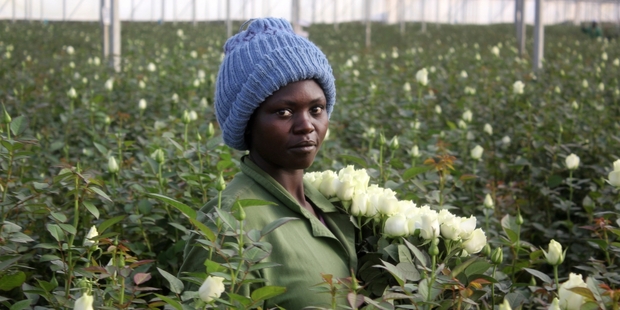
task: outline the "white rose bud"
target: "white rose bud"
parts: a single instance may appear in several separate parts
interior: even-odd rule
[[[67,54],[71,55],[74,54],[75,51],[73,47],[71,46],[67,46],[66,50]]]
[[[561,310],[559,303],[559,299],[558,298],[554,298],[552,302],[549,306],[548,310]]]
[[[470,154],[472,158],[472,159],[480,161],[484,150],[480,145],[476,145],[471,151]]]
[[[75,99],[77,97],[77,93],[75,89],[72,86],[68,92],[67,91],[67,96],[72,99]]]
[[[570,155],[566,157],[565,162],[566,166],[569,170],[573,170],[577,169],[580,163],[580,159],[577,155],[573,154],[570,154]]]
[[[487,242],[486,236],[484,232],[481,228],[478,228],[473,231],[468,239],[463,242],[462,246],[468,253],[473,254],[480,252]]]
[[[108,171],[111,173],[117,173],[119,170],[120,169],[118,164],[114,156],[110,156],[108,160]]]
[[[492,135],[493,133],[493,129],[491,125],[487,123],[484,126],[484,127],[483,131],[489,135]]]
[[[519,80],[520,81],[516,81],[513,85],[513,93],[519,95],[524,93],[524,86],[525,86],[523,82]]]
[[[502,143],[505,145],[509,145],[511,142],[511,138],[508,136],[504,136],[502,139]]]
[[[196,121],[198,118],[197,112],[196,112],[192,110],[192,111],[189,112],[189,119],[192,121]]]
[[[620,159],[615,161],[614,160],[613,166],[613,170],[616,171],[620,171]]]
[[[427,68],[424,68],[416,72],[416,81],[423,86],[426,86],[428,83],[428,71],[425,69]]]
[[[574,100],[571,104],[571,105],[574,110],[578,110],[579,108],[579,104],[575,101]]]
[[[616,58],[613,62],[613,65],[616,66],[620,66],[620,59]]]
[[[562,245],[558,242],[552,239],[549,244],[548,248],[548,252],[542,251],[545,255],[548,264],[552,265],[553,266],[559,265],[563,262],[564,258],[564,254],[562,251]]]
[[[465,78],[464,79],[468,77],[468,75],[466,71],[464,69],[460,74],[461,78]]]
[[[407,220],[402,214],[396,214],[389,217],[386,221],[384,227],[384,234],[390,237],[398,237],[405,236],[409,234]]]
[[[473,113],[469,109],[465,111],[462,116],[462,119],[467,122],[471,122],[473,118]]]
[[[435,105],[435,111],[437,114],[441,114],[442,113],[442,109],[440,105]]]
[[[419,158],[421,155],[419,151],[419,149],[417,145],[414,145],[411,150],[411,153],[412,157],[417,158]]]
[[[209,303],[215,299],[220,297],[223,292],[225,291],[224,278],[215,276],[208,276],[205,281],[200,287],[198,291],[198,295],[202,301]]]
[[[97,244],[97,241],[95,240],[91,240],[91,239],[96,237],[99,235],[97,230],[95,226],[93,225],[88,232],[85,237],[83,244],[85,247],[89,247]]]
[[[147,106],[147,103],[145,99],[140,99],[138,104],[138,108],[141,110],[145,110]]]
[[[336,191],[336,196],[342,201],[348,201],[352,200],[353,195],[355,191],[355,180],[353,174],[347,174],[339,177],[339,183],[338,187]]]
[[[338,182],[338,177],[334,171],[329,171],[329,170],[323,172],[322,181],[318,189],[325,197],[330,198],[335,196],[336,194]]]
[[[362,216],[367,214],[368,206],[368,195],[365,193],[356,193],[353,195],[351,208],[350,213],[355,216]]]
[[[615,171],[610,172],[608,176],[608,181],[610,184],[611,185],[615,187],[620,188],[620,170],[613,170]]]
[[[499,306],[499,310],[512,310],[511,306],[510,305],[510,304],[507,299],[504,299],[503,303]]]
[[[560,308],[566,310],[578,310],[582,307],[580,306],[586,302],[583,296],[569,289],[577,287],[587,288],[587,284],[583,280],[582,275],[573,273],[570,273],[569,280],[561,284],[558,292]]]
[[[438,220],[437,213],[428,212],[423,214],[422,214],[421,218],[420,236],[427,240],[431,240],[439,236],[440,230],[440,226]]]
[[[73,310],[93,310],[93,303],[94,299],[92,295],[84,294],[81,297],[76,300],[74,306]]]
[[[584,88],[588,88],[589,84],[587,80],[585,78],[582,82],[582,87]]]
[[[178,103],[179,99],[179,97],[177,93],[174,93],[171,98],[171,99],[174,103]]]
[[[113,90],[114,83],[114,79],[112,78],[109,79],[105,82],[104,87],[106,90],[111,91]]]
[[[406,82],[403,86],[403,91],[407,93],[411,92],[411,87],[409,83],[410,82]]]
[[[150,62],[147,67],[148,71],[152,72],[156,71],[156,65],[151,62]]]
[[[499,57],[500,51],[498,47],[497,46],[493,46],[491,50],[491,53],[497,57]]]
[[[459,218],[460,232],[460,237],[465,240],[465,239],[469,239],[476,228],[477,219],[472,214],[469,218],[463,217],[457,217],[458,220]]]
[[[487,194],[485,197],[484,202],[484,204],[483,202],[485,208],[492,209],[494,208],[494,202],[490,194]]]
[[[460,239],[461,230],[460,229],[460,222],[461,222],[460,218],[454,217],[450,217],[452,218],[446,219],[441,223],[440,228],[441,234],[444,238],[455,241]]]

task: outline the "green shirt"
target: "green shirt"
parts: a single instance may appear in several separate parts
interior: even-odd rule
[[[266,284],[287,287],[287,292],[268,301],[266,308],[278,306],[288,309],[301,309],[308,306],[331,307],[331,295],[312,291],[312,287],[322,282],[322,274],[330,274],[337,278],[350,277],[355,271],[357,264],[357,257],[355,251],[355,233],[353,224],[349,221],[349,216],[340,212],[316,189],[304,181],[304,189],[307,200],[320,210],[325,224],[306,210],[276,181],[247,158],[242,158],[241,170],[227,186],[223,193],[222,208],[228,211],[237,199],[258,199],[273,202],[277,205],[252,206],[245,208],[246,217],[244,227],[245,231],[252,229],[261,229],[268,224],[282,217],[293,217],[298,219],[287,223],[268,234],[262,240],[270,243],[273,247],[272,253],[263,261],[279,263],[279,267],[263,269],[254,275],[266,280]],[[195,247],[191,239],[185,250],[185,256],[181,271],[204,272],[204,263],[208,253],[201,247]],[[207,213],[218,203],[216,199],[206,204],[200,211]],[[343,304],[345,300],[341,298],[338,303]]]

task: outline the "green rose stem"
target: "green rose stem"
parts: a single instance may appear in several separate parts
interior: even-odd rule
[[[74,190],[74,207],[73,228],[78,232],[79,216],[79,200],[80,182],[79,184],[80,176],[79,178],[80,169],[79,162],[76,168],[73,176],[75,189]],[[65,296],[68,297],[70,291],[73,274],[73,266],[74,268],[73,259],[73,249],[72,251],[73,243],[75,238],[75,234],[70,234],[67,246],[68,258],[68,271],[66,275],[65,292]]]
[[[380,179],[385,182],[384,175],[383,159],[384,151],[384,147],[386,143],[385,137],[382,132],[381,134],[380,132],[379,145],[379,161]]]
[[[199,162],[199,173],[198,171],[199,176],[198,176],[200,187],[202,191],[203,195],[202,196],[202,202],[205,203],[207,202],[207,191],[203,183],[202,177],[203,171],[203,161],[202,157],[200,144],[202,139],[201,135],[198,132],[197,137],[197,141],[196,145]]]
[[[496,271],[498,266],[502,263],[503,259],[503,252],[500,246],[494,250],[494,251],[491,256],[491,260],[493,264],[493,266],[492,277],[495,278],[496,276]],[[495,305],[495,285],[493,284],[491,288],[491,294],[492,292],[491,298],[492,302],[491,305]],[[557,278],[556,276],[556,280],[557,282]]]
[[[556,288],[557,292],[559,297],[559,287],[558,270],[558,265],[560,264],[555,264],[554,266],[553,264],[554,277]]]
[[[518,208],[517,211],[517,216],[515,222],[517,225],[517,231],[516,236],[517,238],[513,252],[512,271],[511,270],[512,278],[512,283],[514,284],[516,279],[515,277],[516,273],[515,271],[516,267],[516,262],[517,262],[520,250],[520,236],[521,226],[523,223],[523,218],[520,213],[520,208]],[[511,287],[511,292],[514,288],[513,284]]]
[[[184,149],[187,150],[188,144],[188,137],[189,123],[186,123],[184,127]]]
[[[430,280],[428,284],[428,289],[427,302],[431,302],[432,292],[432,287],[435,281],[436,275],[436,264],[437,256],[439,253],[438,244],[439,240],[436,236],[431,242],[431,245],[429,249],[429,253],[431,256],[431,276]]]
[[[439,206],[442,207],[444,202],[444,198],[443,193],[445,185],[445,178],[443,170],[440,170],[439,173],[439,178],[440,176],[439,183],[440,181],[439,188]]]
[[[573,201],[573,188],[572,184],[573,176],[573,169],[570,169],[569,172],[569,203],[567,207],[567,222],[569,226],[570,229],[572,227],[570,217],[571,205]]]
[[[120,168],[122,168],[123,160],[122,151],[123,153],[122,146],[123,143],[122,138],[122,134],[118,133],[115,135],[117,139],[118,155],[118,163]]]

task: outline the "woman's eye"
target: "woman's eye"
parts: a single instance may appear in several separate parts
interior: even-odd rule
[[[285,109],[281,109],[283,110],[279,110],[275,113],[279,116],[290,116],[292,114],[289,110]]]
[[[313,107],[311,111],[312,111],[312,113],[316,114],[320,114],[324,109],[324,107],[320,106],[315,106],[317,107]]]

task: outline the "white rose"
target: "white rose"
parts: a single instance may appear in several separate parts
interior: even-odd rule
[[[470,154],[472,158],[472,159],[476,160],[480,160],[482,156],[483,150],[484,150],[480,145],[476,145],[471,151]]]
[[[554,298],[548,309],[549,310],[561,310],[558,298]]]
[[[138,107],[141,110],[145,110],[147,106],[147,104],[146,100],[142,98],[142,99],[139,100]]]
[[[105,82],[104,87],[106,90],[111,91],[113,90],[114,80],[115,79],[111,78],[109,79]]]
[[[384,225],[384,234],[391,237],[396,237],[405,236],[409,234],[407,220],[402,214],[395,214],[395,215],[388,217]]]
[[[615,161],[614,160],[613,167],[614,167],[613,170],[616,171],[620,171],[620,159]]]
[[[569,170],[573,170],[577,169],[580,163],[580,158],[576,155],[571,153],[570,155],[566,157],[565,162],[566,165]]]
[[[484,232],[481,228],[478,228],[473,231],[468,239],[463,242],[462,246],[468,253],[473,254],[480,252],[487,242],[486,236]]]
[[[96,237],[99,235],[97,230],[95,226],[93,225],[88,232],[84,239],[83,244],[85,247],[89,247],[97,244],[97,241],[95,240],[91,240],[91,239]]]
[[[504,136],[502,139],[502,143],[505,145],[509,145],[511,142],[511,138],[508,136]]]
[[[485,197],[483,205],[487,208],[492,209],[494,208],[494,202],[490,194],[487,194]]]
[[[76,300],[74,306],[73,310],[93,310],[93,301],[94,299],[92,295],[84,294],[81,297]]]
[[[611,172],[610,172],[608,176],[608,181],[612,186],[620,188],[620,170],[615,170]]]
[[[329,171],[324,171],[322,175],[322,180],[320,185],[318,189],[325,197],[330,198],[335,196],[336,194],[338,183],[338,177],[334,171],[333,171],[327,170]]]
[[[223,277],[218,277],[208,276],[205,281],[198,290],[198,294],[201,299],[207,303],[211,302],[215,298],[219,298],[225,290],[224,279]]]
[[[585,303],[584,297],[570,290],[572,288],[578,287],[587,288],[587,284],[583,280],[581,274],[570,273],[569,280],[561,284],[558,292],[560,308],[567,310],[578,310],[582,307],[580,306]]]
[[[378,205],[376,205],[377,212],[382,215],[391,216],[399,212],[399,202],[395,195],[393,191],[386,189],[383,194],[379,196]]]
[[[416,79],[418,83],[424,86],[426,86],[428,83],[428,70],[427,72],[426,68],[424,68],[416,72]]]
[[[460,236],[461,232],[460,227],[460,219],[456,217],[451,217],[453,218],[446,219],[440,226],[441,235],[445,238],[451,240],[460,240]]]
[[[499,310],[512,310],[512,309],[507,299],[504,299],[502,304],[499,306]]]
[[[439,236],[440,232],[440,226],[438,221],[437,212],[426,212],[421,215],[420,220],[421,220],[420,235],[423,238],[427,240],[431,240]]]
[[[350,213],[355,216],[363,216],[367,215],[368,211],[369,203],[367,194],[362,192],[363,193],[356,193],[353,195],[351,207],[350,209]]]
[[[513,84],[513,93],[518,95],[519,94],[523,94],[524,92],[524,86],[525,86],[523,82],[519,80]]]
[[[564,254],[562,251],[562,245],[558,242],[552,239],[549,244],[548,247],[548,251],[543,251],[547,261],[549,264],[554,266],[559,265],[563,262],[564,258]]]
[[[350,201],[352,198],[355,191],[355,180],[353,174],[346,174],[339,177],[338,187],[336,191],[336,196],[342,201]]]
[[[473,113],[469,109],[465,111],[462,116],[462,119],[467,122],[471,122],[473,118]]]
[[[469,239],[471,235],[476,228],[477,219],[472,215],[468,218],[464,217],[458,217],[460,224],[460,237],[463,239]]]
[[[491,125],[487,123],[484,126],[484,127],[483,131],[489,135],[492,135],[493,133],[493,129]]]

